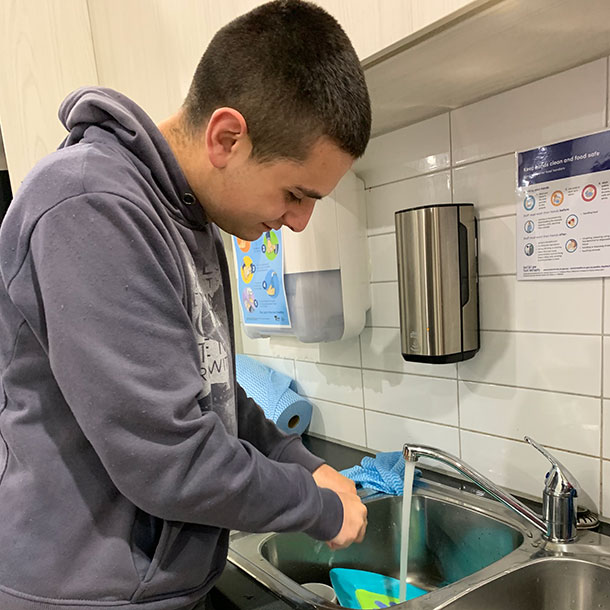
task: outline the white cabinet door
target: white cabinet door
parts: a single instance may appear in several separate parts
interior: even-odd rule
[[[56,148],[67,133],[57,118],[58,106],[68,93],[79,86],[97,84],[97,79],[86,0],[2,0],[0,20],[0,120],[13,193],[15,192],[26,174],[38,160]]]

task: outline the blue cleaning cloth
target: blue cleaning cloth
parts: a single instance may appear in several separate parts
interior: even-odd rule
[[[236,355],[236,376],[238,382],[249,396],[261,406],[267,418],[275,422],[280,429],[289,434],[302,434],[306,429],[311,421],[312,405],[295,391],[295,382],[289,376],[279,372],[245,355]]]
[[[393,495],[402,495],[404,490],[404,475],[405,465],[403,455],[399,450],[394,452],[383,452],[377,453],[375,458],[365,457],[362,459],[361,464],[342,471],[341,474],[353,480],[358,486],[367,488]],[[421,472],[417,468],[414,475],[421,476]]]

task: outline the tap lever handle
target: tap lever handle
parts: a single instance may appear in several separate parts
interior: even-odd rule
[[[578,493],[579,486],[575,478],[565,466],[555,457],[542,446],[529,436],[525,436],[524,439],[537,450],[552,464],[552,468],[547,474],[545,489],[546,493],[556,496],[571,495],[575,497]]]

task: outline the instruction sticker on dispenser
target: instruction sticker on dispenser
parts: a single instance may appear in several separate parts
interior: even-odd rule
[[[283,245],[281,229],[264,232],[260,238],[251,242],[240,239],[234,236],[233,241],[241,312],[244,325],[263,326],[279,328],[290,328],[291,325],[285,290],[283,264]]]
[[[610,276],[610,130],[517,153],[518,178],[517,191],[517,276],[519,280],[540,279],[580,278]]]

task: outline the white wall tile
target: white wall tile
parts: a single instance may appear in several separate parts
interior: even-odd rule
[[[578,333],[601,333],[601,317],[602,279],[525,281],[518,281],[514,275],[480,277],[480,327],[485,330],[509,330]]]
[[[350,367],[360,367],[361,363],[359,338],[355,337],[347,340],[324,343],[319,344],[318,362],[322,363],[340,365]]]
[[[400,344],[400,329],[372,328],[365,328],[360,337],[362,353],[362,367],[371,369],[452,378],[456,378],[457,371],[455,364],[428,364],[408,362],[403,359]]]
[[[388,327],[393,327],[398,328],[400,324],[399,309],[398,286],[397,282],[388,282],[386,283],[375,283],[371,284],[371,291],[372,305],[367,315],[366,326]]]
[[[526,434],[540,443],[549,446],[596,456],[600,456],[600,399],[596,398],[468,382],[459,382],[460,424],[462,428],[508,437],[521,441]]]
[[[400,450],[407,440],[438,446],[459,455],[461,424],[462,457],[497,482],[540,497],[547,463],[536,451],[518,440],[526,433],[553,448],[598,503],[600,498],[600,453],[610,461],[610,279],[516,282],[515,152],[605,128],[608,58],[603,59],[451,112],[453,152],[449,154],[449,114],[372,139],[365,156],[353,166],[366,183],[367,227],[371,267],[372,305],[364,332],[355,341],[302,345],[293,339],[244,340],[244,351],[288,372],[293,365],[301,389],[315,404],[311,431],[316,435],[376,450]],[[473,202],[479,219],[479,259],[482,350],[471,360],[457,365],[430,365],[405,362],[400,351],[394,211],[422,205],[451,202]],[[610,462],[603,461],[604,512],[610,519]],[[602,382],[607,401],[601,401]]]
[[[604,353],[604,364],[603,377],[602,377],[604,389],[603,390],[603,395],[610,398],[610,337],[604,337],[603,339],[604,347],[603,345]]]
[[[511,216],[502,218],[486,219],[479,221],[479,275],[516,274],[516,269],[515,242],[516,242],[515,225],[516,216]]]
[[[319,361],[320,344],[306,344],[298,341],[295,337],[287,336],[275,336],[267,338],[250,339],[242,329],[242,345],[243,353],[254,356],[263,356],[286,359],[297,359],[306,361],[317,362]]]
[[[541,498],[544,486],[545,474],[550,470],[550,463],[536,450],[527,443],[503,439],[466,431],[461,431],[462,457],[466,463],[473,467],[495,483],[508,489],[524,492],[537,498]],[[570,471],[597,507],[599,503],[600,459],[552,449],[551,453]]]
[[[395,233],[371,236],[368,239],[372,282],[389,281],[397,281],[398,276],[397,269],[397,258]]]
[[[396,211],[433,203],[442,203],[451,202],[450,177],[450,171],[442,171],[437,173],[380,186],[366,191],[367,221],[368,235],[383,233],[394,232],[395,228],[394,214]]]
[[[603,494],[602,499],[602,508],[601,508],[603,516],[610,519],[610,462],[603,460],[603,475],[602,490]]]
[[[265,365],[294,379],[295,377],[295,367],[294,360],[290,359],[276,358],[264,356],[254,356],[255,359]]]
[[[610,278],[604,278],[604,335],[610,335]]]
[[[359,407],[363,407],[363,398],[361,374],[361,370],[356,368],[349,368],[297,361],[295,364],[296,368],[296,378],[300,394],[305,396]]]
[[[324,343],[303,343],[291,336],[256,339],[249,339],[242,330],[243,344],[243,353],[254,356],[269,357],[279,359],[295,359],[300,361],[315,362],[353,367],[361,367],[359,338],[357,337],[343,341]]]
[[[451,126],[454,164],[458,164],[527,149],[603,129],[606,123],[606,60],[602,59],[483,100],[451,112]]]
[[[603,400],[603,432],[602,453],[603,458],[610,458],[610,401],[606,400]]]
[[[243,329],[243,327],[240,322],[239,331],[241,334],[243,353],[250,355],[273,356],[270,346],[268,338],[264,339],[252,339],[247,336]]]
[[[353,170],[365,183],[366,188],[446,168],[450,164],[449,121],[449,114],[444,114],[398,130],[371,139],[364,156],[354,164]]]
[[[375,451],[400,451],[407,442],[430,445],[447,451],[455,455],[459,454],[459,436],[458,429],[441,425],[375,412],[365,411],[368,447]]]
[[[269,339],[269,345],[270,355],[275,357],[296,359],[304,361],[319,362],[319,348],[320,344],[312,343],[307,344],[299,341],[294,336],[274,336]]]
[[[549,390],[599,396],[601,379],[601,356],[600,337],[592,336],[533,333],[481,331],[481,350],[475,357],[458,365],[459,378],[465,380]]]
[[[513,214],[516,212],[516,197],[515,193],[516,183],[515,154],[511,154],[456,168],[453,171],[453,182],[454,202],[474,203],[476,216],[480,219]]]
[[[308,429],[309,433],[362,447],[366,446],[364,411],[363,409],[316,399],[310,399],[313,406],[312,419]]]
[[[457,404],[457,380],[449,379],[363,370],[363,380],[365,408],[390,414],[425,420],[435,423],[458,426]]]
[[[400,344],[400,329],[365,328],[360,336],[362,355],[362,366],[365,368],[373,368],[388,371],[405,372],[405,366],[407,365],[402,356]]]

